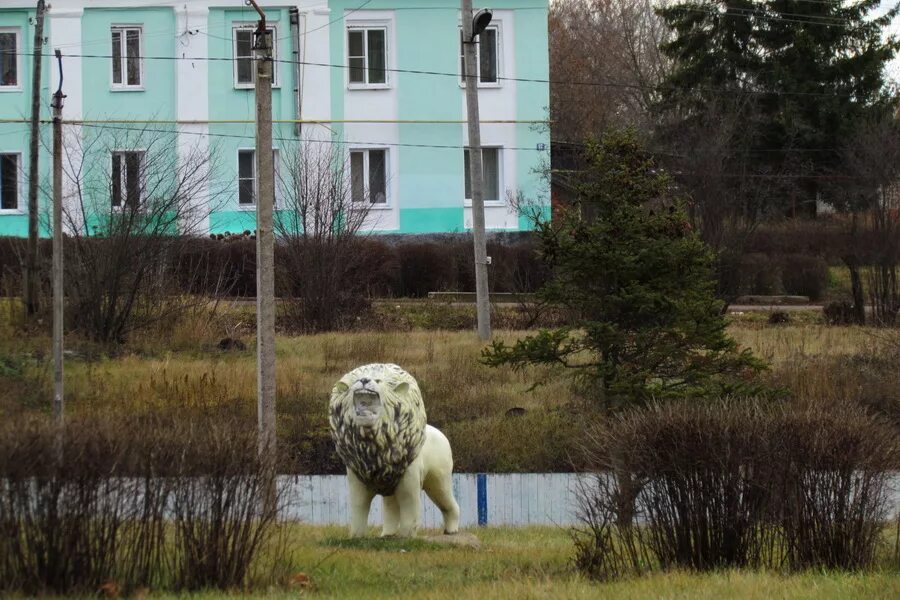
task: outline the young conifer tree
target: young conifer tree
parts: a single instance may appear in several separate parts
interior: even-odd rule
[[[746,350],[741,352],[726,331],[726,321],[714,293],[713,254],[688,223],[670,178],[641,147],[632,132],[617,132],[587,145],[585,167],[577,183],[576,206],[556,212],[552,221],[536,221],[539,252],[552,271],[550,282],[538,292],[541,301],[566,308],[571,317],[568,326],[540,331],[510,345],[496,340],[482,356],[489,366],[508,365],[520,370],[530,365],[561,366],[576,377],[583,392],[612,409],[655,400],[759,393],[752,376],[765,366]]]

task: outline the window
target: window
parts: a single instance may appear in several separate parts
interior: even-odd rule
[[[19,77],[19,33],[18,29],[4,28],[0,28],[0,89],[5,88],[12,88],[16,89],[20,88]]]
[[[113,208],[137,208],[140,203],[142,192],[142,170],[144,158],[144,153],[139,151],[118,151],[112,153],[112,177],[111,204]]]
[[[5,210],[19,210],[18,200],[19,192],[19,163],[20,155],[13,153],[0,154],[0,209]]]
[[[378,28],[348,28],[348,48],[349,84],[359,86],[386,86],[387,82],[386,72],[387,58],[387,49],[386,45],[387,31],[384,27]]]
[[[500,202],[500,148],[482,148],[483,182],[484,180],[483,195],[484,202]],[[465,200],[471,200],[471,180],[469,150],[464,150]]]
[[[138,88],[142,86],[141,39],[141,29],[137,27],[113,27],[111,31],[112,45],[112,87],[117,88]]]
[[[478,42],[476,46],[476,60],[478,72],[478,80],[480,84],[499,84],[499,31],[497,27],[489,27],[478,36]],[[460,41],[461,81],[464,85],[466,74],[463,46],[462,30],[460,30]]]
[[[238,150],[238,200],[239,206],[251,207],[256,205],[257,187],[255,150],[250,149]],[[278,153],[277,149],[273,149],[273,169],[276,183],[277,181],[277,175]]]
[[[254,41],[255,25],[243,24],[233,28],[234,86],[240,88],[252,88],[255,84],[256,72],[253,47]],[[271,35],[273,42],[272,56],[273,60],[273,86],[277,83],[278,64],[277,49],[277,32],[275,28],[271,27],[266,29]]]
[[[350,152],[351,198],[353,202],[362,203],[368,200],[371,204],[380,205],[387,205],[387,188],[386,184],[387,164],[387,150],[381,149],[370,149],[368,150],[355,150]]]

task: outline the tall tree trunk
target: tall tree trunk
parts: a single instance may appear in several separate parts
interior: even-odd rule
[[[865,313],[865,302],[860,272],[859,258],[854,254],[848,254],[842,258],[849,271],[851,282],[851,291],[855,322],[860,325],[864,325],[866,320]],[[858,214],[853,211],[851,223],[850,248],[854,248],[858,247]]]

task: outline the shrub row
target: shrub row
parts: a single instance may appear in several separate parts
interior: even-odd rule
[[[732,297],[749,294],[758,295],[770,295],[783,294],[809,296],[814,302],[823,299],[829,285],[829,274],[828,263],[821,257],[810,254],[772,254],[750,253],[742,256],[733,264],[721,264],[720,282],[727,295]]]
[[[855,238],[849,234],[850,226],[839,217],[810,220],[798,219],[775,223],[765,223],[756,228],[746,241],[744,252],[750,254],[783,255],[795,254],[816,256],[822,258],[832,265],[840,264],[843,256],[851,251],[857,255],[862,263],[871,262],[871,257],[878,253],[883,244],[877,239],[877,235],[871,232],[868,227],[860,227]]]
[[[592,464],[602,472],[583,485],[580,494],[580,515],[585,526],[575,532],[577,567],[592,577],[607,578],[654,569],[710,570],[741,567],[855,569],[873,567],[889,508],[889,477],[897,455],[896,431],[857,408],[835,408],[831,411],[718,403],[705,405],[666,405],[630,413],[596,430],[591,439]]]
[[[366,257],[367,271],[360,274],[370,295],[377,297],[425,297],[429,291],[475,291],[473,247],[470,236],[454,235],[445,237],[429,236],[423,242],[414,237],[400,241],[376,237],[362,238],[357,243],[357,251]],[[198,238],[180,246],[179,255],[169,257],[173,289],[186,293],[225,294],[243,297],[253,297],[256,290],[255,256],[256,250],[255,241],[249,238],[229,238],[221,240]],[[488,254],[493,259],[489,269],[491,290],[497,292],[533,292],[543,284],[547,274],[530,241],[525,239],[512,243],[494,241],[488,242]],[[0,237],[0,294],[17,295],[20,289],[20,260],[24,253],[25,239]],[[276,248],[276,285],[281,295],[289,295],[298,261],[296,254],[280,243]],[[49,240],[41,240],[41,253],[48,263],[51,250]]]
[[[475,291],[472,241],[469,237],[456,235],[439,238],[431,236],[422,241],[411,238],[402,241],[386,240],[376,237],[360,239],[355,250],[364,258],[365,271],[358,274],[369,297],[425,297],[430,291]],[[255,241],[248,238],[217,240],[200,238],[179,246],[180,254],[170,257],[172,289],[186,293],[223,294],[251,298],[256,292]],[[828,263],[821,250],[804,248],[805,252],[780,252],[777,247],[764,252],[758,251],[760,244],[751,244],[751,251],[732,264],[723,264],[721,269],[722,289],[735,296],[745,294],[794,294],[808,296],[817,301],[823,297],[828,285]],[[547,279],[548,271],[535,252],[534,243],[524,238],[512,243],[493,241],[488,244],[488,253],[492,260],[489,277],[492,292],[535,292]],[[19,293],[19,263],[24,247],[24,240],[7,238],[0,240],[0,294],[13,295]],[[283,297],[291,294],[299,263],[297,254],[280,245],[276,249],[277,288]],[[42,241],[42,256],[49,257],[49,242]]]
[[[282,498],[270,494],[268,467],[257,456],[256,429],[238,426],[236,421],[192,423],[131,418],[112,422],[95,419],[72,419],[62,429],[44,419],[15,420],[0,427],[0,481],[4,481],[0,502],[0,593],[94,593],[103,585],[128,594],[142,588],[163,589],[239,588],[247,585],[263,548],[271,541]]]

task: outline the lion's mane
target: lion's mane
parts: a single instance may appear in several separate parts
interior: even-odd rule
[[[397,365],[376,363],[361,366],[345,374],[332,389],[329,408],[329,422],[337,453],[347,466],[368,486],[379,494],[392,495],[406,470],[419,454],[425,439],[426,414],[420,390],[414,378]],[[380,419],[374,426],[366,427],[354,423],[353,383],[364,377],[376,381],[383,408]]]

